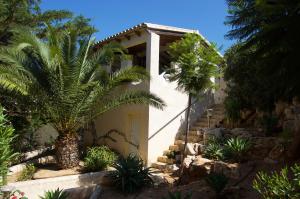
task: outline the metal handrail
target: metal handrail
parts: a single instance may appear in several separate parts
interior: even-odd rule
[[[147,139],[149,140],[151,139],[155,136],[162,130],[172,122],[184,112],[190,107],[188,105],[186,108],[179,113],[173,118],[169,121],[163,126],[158,130],[151,136]],[[193,104],[192,102],[190,106],[192,106],[199,100],[195,99],[197,100],[194,100]]]

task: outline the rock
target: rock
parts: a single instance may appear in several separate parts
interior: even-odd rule
[[[264,162],[268,164],[277,164],[278,162],[278,161],[268,158],[270,157],[265,157],[267,158],[264,158]]]
[[[110,187],[113,186],[113,182],[112,178],[107,175],[104,175],[102,178],[101,182],[100,183],[101,186],[106,186]]]
[[[293,120],[294,118],[293,110],[290,108],[285,108],[284,113],[286,119],[289,120]]]
[[[233,129],[232,129],[230,133],[232,138],[233,137],[247,138],[247,139],[253,136],[253,131],[243,128],[235,128]]]
[[[206,148],[207,147],[203,144],[202,144],[200,145],[199,146],[199,153],[203,154]]]
[[[284,150],[285,150],[283,145],[279,144],[275,146],[274,146],[269,153],[268,157],[271,159],[275,160],[279,160],[283,155],[284,154]]]
[[[252,137],[250,140],[251,144],[252,144],[247,154],[249,160],[262,160],[267,157],[268,157],[270,152],[273,148],[281,143],[281,140],[275,137]]]
[[[194,144],[192,143],[187,143],[186,148],[185,154],[190,155],[195,155],[196,153],[196,151],[194,149]]]
[[[190,166],[190,168],[189,173],[191,178],[199,178],[205,176],[210,173],[213,161],[205,158],[202,158],[201,156],[197,156]]]
[[[163,170],[166,172],[174,172],[178,170],[179,168],[175,165],[177,164],[173,164],[171,165],[167,165],[165,169]]]
[[[91,193],[90,199],[96,199],[100,198],[101,193],[101,189],[99,185],[98,184],[95,188],[95,189],[92,194]]]
[[[205,145],[210,139],[214,137],[217,138],[221,138],[222,136],[222,132],[221,128],[215,128],[211,129],[207,129],[205,132],[204,130],[203,139]]]
[[[220,161],[215,161],[213,165],[213,172],[225,175],[226,177],[234,179],[238,179],[240,176],[240,169],[239,171],[240,165],[237,163],[227,163]]]
[[[222,192],[222,196],[223,196],[227,198],[234,199],[238,199],[242,198],[242,194],[241,196],[242,191],[241,187],[237,186],[233,186],[229,187],[226,187]]]
[[[191,159],[193,158],[187,157],[183,160],[183,166],[187,168],[189,168],[189,167],[193,160]]]

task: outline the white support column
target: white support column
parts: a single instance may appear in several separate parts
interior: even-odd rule
[[[150,74],[151,77],[154,77],[159,75],[159,53],[160,41],[160,37],[158,34],[151,32],[150,31],[147,38],[146,61],[146,66],[147,70]]]

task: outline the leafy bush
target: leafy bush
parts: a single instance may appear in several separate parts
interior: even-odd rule
[[[218,196],[221,193],[227,184],[228,180],[228,178],[222,174],[211,173],[206,177],[206,181],[209,185],[210,186],[214,189]]]
[[[204,153],[204,157],[209,159],[220,160],[224,159],[224,150],[222,146],[221,141],[215,138],[209,140],[206,147],[205,148]]]
[[[133,154],[128,155],[130,156],[124,157],[120,157],[117,162],[114,163],[113,166],[116,170],[117,171],[113,171],[110,175],[116,188],[120,190],[124,193],[133,193],[139,190],[143,187],[149,185],[151,185],[153,182],[151,178],[151,173],[148,168],[144,168],[143,164],[143,160],[139,157]]]
[[[163,199],[191,199],[192,195],[193,194],[189,193],[184,196],[183,196],[181,192],[177,191],[173,193],[172,192],[168,192],[168,197],[163,197]]]
[[[225,111],[226,118],[230,121],[228,122],[234,123],[239,121],[241,117],[240,110],[241,110],[241,106],[240,101],[230,95],[226,97],[224,101]]]
[[[17,154],[13,152],[12,145],[15,138],[14,134],[14,130],[10,124],[8,124],[6,117],[3,112],[5,110],[0,106],[0,155],[0,186],[6,184],[6,178],[8,170],[8,168],[10,164],[16,156]]]
[[[9,193],[1,193],[1,190],[0,193],[0,198],[7,199],[28,199],[25,195],[25,193],[20,191],[21,190],[15,190]]]
[[[231,138],[227,140],[225,144],[225,148],[227,156],[229,155],[230,157],[239,162],[242,161],[245,154],[249,149],[250,147],[250,143],[247,139],[236,137],[235,138]]]
[[[18,178],[18,181],[23,181],[30,180],[32,179],[34,174],[36,171],[36,166],[35,168],[34,164],[27,164],[24,170],[23,170]]]
[[[68,194],[62,190],[60,190],[59,188],[54,191],[49,191],[45,192],[44,196],[39,198],[42,199],[66,199],[68,198]]]
[[[287,167],[283,168],[280,172],[272,172],[270,175],[264,172],[259,172],[256,177],[256,178],[253,182],[253,188],[265,199],[293,199],[300,198],[300,165],[295,164],[291,169],[291,176]]]
[[[278,117],[277,117],[273,115],[265,115],[259,119],[258,122],[259,124],[263,129],[266,134],[269,135],[275,131],[276,129],[276,127],[278,123]]]
[[[95,171],[99,171],[104,169],[108,166],[112,165],[115,160],[117,159],[117,155],[106,146],[98,146],[100,147],[95,147],[89,148],[86,156],[84,160],[84,165],[86,170],[91,172]]]

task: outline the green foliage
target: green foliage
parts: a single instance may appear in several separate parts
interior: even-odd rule
[[[192,95],[197,96],[201,92],[205,90],[214,86],[210,78],[214,76],[218,76],[218,69],[223,63],[222,57],[218,54],[216,49],[214,45],[208,45],[207,42],[202,39],[200,35],[196,34],[186,34],[184,38],[178,41],[171,44],[169,48],[169,52],[173,61],[179,66],[170,69],[166,72],[170,75],[169,78],[170,81],[176,81],[178,84],[178,89],[182,90]]]
[[[5,110],[0,106],[0,155],[0,186],[5,184],[6,182],[6,178],[9,166],[17,154],[13,152],[12,145],[15,139],[14,130],[10,124],[8,122],[6,118],[6,114],[5,116],[3,112]]]
[[[98,147],[93,147],[88,149],[87,154],[84,160],[84,165],[86,170],[91,172],[95,171],[99,171],[104,169],[108,166],[111,166],[116,159],[117,159],[117,155],[106,146],[100,146]]]
[[[163,197],[163,199],[190,199],[192,198],[192,194],[190,193],[189,193],[184,196],[182,194],[180,191],[175,191],[177,192],[168,192],[168,197]]]
[[[113,166],[116,170],[111,173],[111,177],[117,189],[121,190],[124,193],[133,193],[139,190],[144,187],[152,184],[151,173],[149,169],[150,168],[144,168],[143,161],[141,158],[133,154],[128,155],[130,156],[125,157],[121,157],[117,162],[113,164]]]
[[[224,101],[225,109],[226,118],[230,121],[228,122],[234,123],[239,121],[241,116],[240,113],[241,107],[240,102],[236,100],[236,99],[231,96],[227,96]]]
[[[293,172],[289,173],[288,167],[283,168],[280,172],[273,172],[270,174],[268,174],[264,172],[259,172],[256,177],[256,178],[253,182],[253,188],[260,194],[262,198],[267,199],[283,199],[281,198],[290,199],[295,199],[300,197],[300,166],[296,164],[291,168],[291,171]]]
[[[60,21],[64,19],[72,18],[72,13],[64,10],[60,10],[56,11],[52,10],[42,12],[40,8],[40,0],[21,0],[23,1],[17,0],[0,0],[0,12],[1,16],[0,21],[0,45],[6,45],[11,42],[12,38],[16,33],[16,29],[23,27],[30,28],[37,31],[44,27],[43,23],[48,23]]]
[[[36,166],[35,168],[34,164],[27,164],[23,171],[21,173],[19,177],[18,176],[18,181],[23,181],[30,180],[32,179],[34,174],[36,171]]]
[[[225,144],[225,151],[226,149],[228,156],[235,160],[239,162],[243,160],[244,158],[245,153],[248,151],[251,145],[249,141],[247,139],[236,137],[235,137],[227,140]]]
[[[263,129],[266,134],[269,135],[273,133],[278,123],[278,118],[275,116],[271,114],[272,115],[268,114],[263,115],[260,119],[259,117],[259,124]]]
[[[62,190],[60,190],[59,188],[53,191],[49,191],[45,192],[44,196],[42,197],[39,198],[41,199],[68,199],[69,197],[68,198],[68,193],[67,193]]]
[[[204,157],[210,159],[219,160],[223,160],[225,157],[225,152],[222,145],[222,141],[215,139],[217,138],[213,138],[209,140],[205,148],[204,153]]]
[[[206,181],[209,185],[210,186],[214,189],[218,196],[221,193],[227,184],[228,182],[228,178],[222,174],[211,173],[206,177]]]
[[[268,111],[272,110],[274,103],[279,100],[287,101],[300,94],[300,83],[299,81],[300,71],[296,69],[300,66],[298,58],[298,49],[300,45],[300,29],[298,25],[299,17],[299,10],[300,2],[296,0],[289,1],[279,0],[275,1],[263,0],[227,0],[228,6],[228,11],[227,24],[233,28],[227,35],[228,38],[238,40],[238,44],[229,50],[231,55],[227,57],[228,80],[230,81],[230,94],[237,98],[243,104],[250,104],[254,110],[257,108]]]
[[[93,51],[94,40],[85,40],[79,44],[77,32],[66,32],[59,34],[49,25],[48,38],[46,41],[39,40],[34,34],[26,32],[19,36],[14,45],[9,48],[0,50],[0,59],[2,63],[0,66],[0,87],[20,94],[35,102],[40,111],[42,116],[57,129],[60,134],[74,133],[86,123],[106,112],[125,104],[149,104],[161,109],[165,105],[159,97],[146,91],[136,90],[120,92],[115,92],[127,83],[150,79],[149,75],[143,68],[137,67],[130,67],[111,74],[104,69],[103,65],[109,62],[114,57],[108,56],[107,52],[124,53],[121,46],[115,43],[109,44],[96,52]]]

